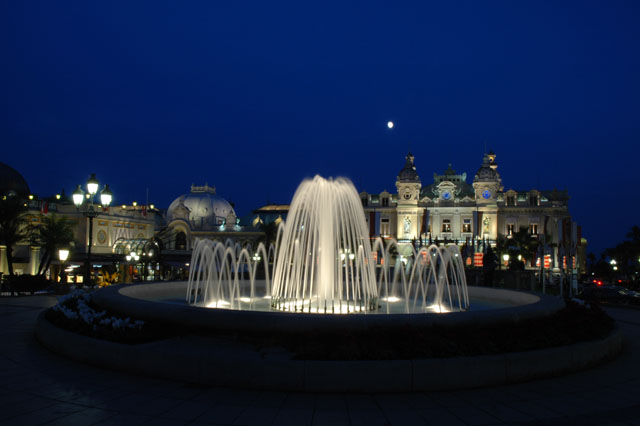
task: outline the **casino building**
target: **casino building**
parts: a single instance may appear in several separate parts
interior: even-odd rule
[[[417,171],[412,153],[407,154],[405,163],[396,178],[396,193],[383,192],[379,193],[360,192],[360,196],[366,215],[371,237],[394,238],[399,241],[406,251],[410,252],[409,244],[417,245],[438,242],[452,242],[473,247],[477,252],[480,241],[484,251],[489,244],[493,246],[502,238],[509,239],[522,228],[526,228],[531,237],[545,242],[547,263],[551,267],[558,266],[558,255],[565,255],[559,248],[573,244],[573,251],[580,240],[579,229],[571,220],[568,208],[568,198],[567,191],[530,189],[523,190],[505,189],[499,173],[495,153],[485,154],[472,182],[468,183],[466,173],[458,174],[450,165],[442,174],[434,173],[432,183],[423,183]]]

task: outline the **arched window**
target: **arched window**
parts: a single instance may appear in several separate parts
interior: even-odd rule
[[[175,245],[175,249],[178,250],[186,250],[186,234],[181,231],[176,234]]]

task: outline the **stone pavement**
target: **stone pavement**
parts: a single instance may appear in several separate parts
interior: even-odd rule
[[[623,354],[613,361],[590,370],[562,377],[506,386],[461,391],[406,394],[308,394],[284,392],[269,392],[197,386],[124,374],[74,363],[51,353],[40,346],[33,336],[36,317],[41,310],[56,303],[52,296],[0,297],[0,425],[15,425],[188,425],[348,425],[357,426],[394,425],[563,425],[640,425],[640,310],[608,309],[609,313],[617,320],[625,336],[625,348]]]

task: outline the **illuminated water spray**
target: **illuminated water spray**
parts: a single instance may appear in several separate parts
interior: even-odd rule
[[[187,294],[187,302],[193,305],[215,308],[250,310],[273,310],[304,313],[339,314],[350,313],[416,313],[462,311],[468,310],[469,302],[463,260],[458,247],[454,245],[416,248],[408,244],[400,245],[393,239],[385,240],[378,238],[371,242],[361,202],[353,184],[347,179],[327,179],[317,176],[301,183],[294,196],[286,222],[279,227],[275,245],[267,249],[260,243],[254,251],[250,246],[241,246],[229,240],[225,243],[198,240],[193,250]]]
[[[352,183],[345,179],[328,180],[318,176],[311,180],[305,180],[297,189],[289,211],[283,237],[279,243],[273,278],[272,307],[281,310],[329,313],[360,312],[377,308],[377,290],[374,264],[371,260],[371,245],[360,199]]]

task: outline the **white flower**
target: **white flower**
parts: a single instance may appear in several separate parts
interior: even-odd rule
[[[115,317],[106,317],[107,311],[96,312],[90,305],[91,294],[85,291],[77,290],[73,292],[58,298],[58,304],[51,308],[57,312],[61,312],[67,319],[80,319],[87,324],[91,326],[94,331],[97,329],[97,325],[110,326],[114,329],[123,328],[139,328],[144,325],[144,321],[138,320],[133,320],[129,317],[123,319]],[[75,301],[75,310],[67,305],[67,302]]]

